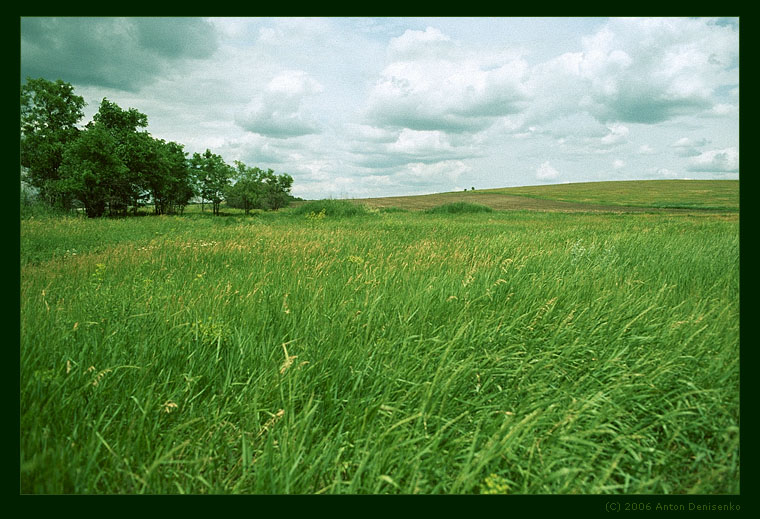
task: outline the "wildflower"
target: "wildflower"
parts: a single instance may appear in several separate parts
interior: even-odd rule
[[[507,494],[509,489],[508,481],[504,478],[495,474],[491,474],[484,480],[485,488],[481,489],[481,493],[486,494]]]

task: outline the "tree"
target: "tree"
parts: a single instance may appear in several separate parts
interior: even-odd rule
[[[128,170],[116,151],[117,144],[110,132],[101,125],[96,124],[90,126],[74,141],[66,147],[60,169],[61,178],[59,182],[61,191],[69,194],[83,204],[88,217],[98,217],[104,215],[115,186],[120,185]]]
[[[27,82],[21,88],[21,109],[20,126],[21,132],[20,153],[21,165],[27,168],[27,182],[39,191],[39,196],[49,204],[67,208],[71,202],[65,190],[61,190],[61,177],[59,171],[62,163],[65,148],[79,136],[77,124],[83,116],[85,103],[83,98],[74,94],[73,86],[60,80],[53,82],[41,78],[37,79],[27,78]]]
[[[287,206],[290,201],[290,191],[292,187],[293,178],[286,173],[276,176],[273,170],[269,169],[264,175],[264,189],[263,204],[267,209],[275,210]]]
[[[108,203],[110,211],[114,214],[126,214],[128,206],[133,206],[136,210],[142,199],[148,195],[145,185],[150,183],[149,177],[158,173],[161,167],[158,149],[153,139],[147,131],[138,130],[148,126],[148,117],[133,108],[124,111],[116,104],[104,98],[92,121],[88,126],[99,125],[111,134],[115,142],[117,154],[127,169],[121,177],[112,181]]]
[[[228,187],[225,198],[229,206],[236,208],[244,209],[246,214],[249,214],[250,210],[260,206],[260,200],[263,195],[263,171],[256,167],[251,168],[239,161],[235,161],[236,170],[233,179],[235,183]]]
[[[195,174],[199,192],[203,203],[204,200],[209,200],[212,204],[212,210],[214,215],[219,215],[219,208],[234,171],[230,166],[225,163],[221,156],[212,153],[208,148],[204,154],[194,153],[191,163],[191,167]]]
[[[292,198],[289,194],[293,180],[289,174],[276,175],[274,171],[270,169],[264,171],[256,167],[251,168],[239,161],[235,161],[236,167],[233,184],[226,190],[225,197],[229,206],[244,209],[248,215],[250,209],[257,208],[276,210],[286,206]]]
[[[212,203],[214,215],[218,215],[221,203],[226,197],[230,204],[244,208],[247,214],[252,208],[261,207],[275,210],[286,205],[292,198],[289,194],[293,180],[289,175],[275,175],[271,169],[265,172],[236,161],[236,170],[226,164],[222,158],[208,150],[203,154],[195,153],[190,161],[181,144],[155,139],[145,129],[148,124],[148,116],[133,108],[124,110],[104,97],[92,121],[82,129],[76,125],[83,116],[84,98],[74,95],[72,86],[62,81],[52,82],[42,79],[28,79],[21,91],[21,182],[49,204],[68,208],[78,201],[90,217],[119,214],[126,215],[130,206],[136,213],[139,206],[152,201],[156,215],[181,211],[194,196],[200,195],[202,204],[207,200]]]
[[[172,213],[177,212],[182,213],[189,202],[196,194],[193,185],[191,172],[183,145],[173,142],[165,142],[159,141],[162,160],[166,169],[165,200],[164,212]]]
[[[185,207],[195,194],[185,152],[181,144],[157,139],[151,139],[151,159],[148,163],[151,169],[146,171],[141,177],[143,181],[142,187],[153,201],[155,214],[165,214],[183,211]]]
[[[110,101],[106,98],[103,98],[99,110],[93,117],[93,122],[100,123],[110,131],[116,134],[125,134],[136,133],[138,129],[147,127],[148,123],[147,115],[140,112],[133,108],[126,110],[121,109],[117,104]]]

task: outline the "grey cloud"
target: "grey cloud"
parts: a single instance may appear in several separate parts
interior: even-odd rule
[[[141,46],[167,58],[193,58],[200,59],[209,58],[217,48],[217,36],[210,24],[203,19],[193,18],[156,18],[137,18],[132,20],[137,31]]]
[[[298,137],[317,133],[321,130],[316,122],[298,113],[284,113],[277,110],[268,110],[266,106],[259,109],[249,110],[235,118],[235,122],[241,128],[250,132],[279,139]]]
[[[711,101],[701,98],[670,98],[660,95],[650,95],[645,92],[629,91],[617,96],[609,96],[590,111],[603,122],[611,122],[616,121],[632,123],[653,124],[663,122],[680,115],[692,115],[711,106]]]
[[[368,112],[366,121],[374,125],[398,128],[406,128],[419,131],[426,131],[439,130],[449,132],[471,132],[486,129],[495,119],[491,117],[469,117],[453,113],[428,113],[420,105],[408,106],[399,103],[375,108]]]
[[[176,66],[189,59],[209,58],[217,48],[217,39],[213,26],[201,19],[169,18],[94,18],[21,18],[21,77],[43,77],[51,80],[60,79],[76,85],[99,86],[134,92],[158,78],[174,71]]]

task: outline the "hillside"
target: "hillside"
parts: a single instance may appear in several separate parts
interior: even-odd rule
[[[496,210],[636,212],[656,210],[703,210],[735,212],[739,210],[739,180],[652,180],[648,181],[609,181],[491,189],[410,196],[352,199],[375,208],[387,208],[392,207],[409,210],[423,210],[450,202],[464,201],[486,205]]]

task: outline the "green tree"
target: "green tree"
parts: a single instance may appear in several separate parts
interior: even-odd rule
[[[263,171],[256,167],[251,168],[239,161],[235,161],[236,170],[233,178],[234,184],[230,185],[225,194],[225,198],[229,206],[236,208],[244,209],[247,215],[251,209],[260,207],[260,201],[264,193],[263,175]]]
[[[229,184],[234,171],[229,165],[225,163],[221,156],[212,153],[208,148],[204,154],[194,153],[191,161],[191,167],[195,175],[199,193],[201,197],[202,203],[206,200],[212,202],[212,210],[214,215],[219,215],[219,208],[221,203],[224,199],[224,194]]]
[[[166,178],[164,198],[165,202],[163,211],[168,213],[183,212],[185,207],[196,194],[194,189],[192,175],[183,145],[175,142],[165,142],[159,141],[162,163],[165,168]]]
[[[268,209],[277,210],[288,205],[291,199],[290,192],[292,187],[293,179],[288,173],[276,175],[273,170],[269,169],[263,176],[264,187],[263,190],[263,206]]]
[[[60,80],[53,82],[42,78],[36,79],[27,78],[26,82],[21,88],[20,135],[20,164],[27,169],[26,181],[39,191],[39,196],[50,205],[68,207],[71,202],[67,192],[62,187],[59,169],[62,165],[65,148],[79,136],[77,124],[83,116],[85,103],[83,98],[74,94],[73,86]]]
[[[114,214],[125,214],[130,205],[136,209],[149,192],[145,185],[150,184],[150,176],[160,175],[160,156],[157,145],[148,132],[139,130],[148,126],[148,117],[134,108],[124,110],[114,103],[104,98],[92,122],[87,126],[100,125],[111,134],[116,144],[116,152],[127,169],[121,177],[112,179],[108,202],[110,211]]]
[[[83,204],[88,217],[99,217],[104,215],[113,193],[114,185],[120,185],[128,170],[116,151],[117,144],[113,136],[102,125],[96,124],[90,126],[75,140],[66,147],[60,169],[61,178],[59,182],[61,191],[78,200]]]

